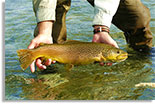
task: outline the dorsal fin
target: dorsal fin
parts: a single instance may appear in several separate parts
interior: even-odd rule
[[[68,40],[63,43],[64,44],[76,44],[83,43],[87,43],[89,42],[84,42],[76,40]]]
[[[48,45],[50,44],[47,43],[40,43],[39,46]]]

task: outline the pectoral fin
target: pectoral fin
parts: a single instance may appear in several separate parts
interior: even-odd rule
[[[71,71],[73,69],[74,65],[72,64],[66,64],[65,68],[67,71]]]

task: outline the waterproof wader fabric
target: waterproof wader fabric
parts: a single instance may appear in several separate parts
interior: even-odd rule
[[[152,41],[153,37],[151,33],[150,26],[149,27],[150,20],[151,18],[149,9],[145,6],[144,6],[140,0],[120,0],[120,3],[117,11],[113,17],[112,23],[116,26],[121,30],[123,31],[126,38],[126,40],[130,47],[131,47],[136,50],[146,52],[150,51],[149,50],[152,46]],[[86,0],[93,6],[94,6],[94,0]]]
[[[134,49],[140,51],[148,51],[152,46],[152,40],[153,38],[151,33],[149,24],[150,20],[150,14],[149,9],[142,4],[140,0],[121,0],[117,11],[113,18],[112,23],[117,26],[117,27],[123,31],[126,38],[127,43]],[[52,34],[54,43],[61,43],[66,40],[66,25],[65,20],[66,14],[70,7],[71,1],[72,0],[57,0],[56,13],[56,20],[54,23],[53,32]],[[94,0],[86,0],[93,6],[94,6]],[[34,34],[36,37],[37,33],[37,29],[36,27]]]
[[[150,51],[149,50],[152,46],[152,39],[153,39],[149,24],[151,18],[149,9],[145,6],[144,6],[140,0],[121,0],[120,3],[119,7],[116,13],[113,18],[112,23],[117,26],[117,27],[123,31],[126,38],[126,40],[130,47],[131,47],[136,50],[146,52]]]

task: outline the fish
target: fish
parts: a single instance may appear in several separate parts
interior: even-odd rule
[[[86,42],[72,41],[68,41],[68,42],[61,44],[42,44],[38,47],[33,49],[21,49],[17,50],[17,54],[19,57],[19,61],[23,70],[27,69],[30,64],[35,60],[40,57],[42,58],[51,59],[60,63],[71,65],[84,65],[96,62],[116,62],[120,62],[126,60],[128,57],[128,53],[118,48],[116,48],[110,45],[102,43]]]

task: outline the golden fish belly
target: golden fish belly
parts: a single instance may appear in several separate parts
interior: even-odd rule
[[[22,49],[17,51],[18,57],[19,55],[19,60],[21,64],[22,69],[26,69],[34,60],[40,57],[47,58],[49,58],[55,61],[57,61],[61,63],[68,64],[79,65],[88,64],[97,61],[110,61],[114,62],[121,61],[125,60],[127,57],[127,53],[122,50],[106,44],[96,43],[86,42],[82,43],[76,42],[77,43],[57,44],[53,44],[41,45],[40,47],[33,49]]]
[[[95,61],[100,61],[101,57],[100,55],[101,51],[101,50],[94,48],[92,50],[92,45],[91,47],[89,46],[83,46],[75,44],[71,45],[63,45],[49,46],[49,47],[45,49],[44,47],[41,48],[36,51],[37,53],[40,50],[41,51],[39,55],[45,55],[48,57],[46,58],[51,58],[53,60],[57,61],[61,63],[69,64],[80,65],[87,64],[91,63]]]

